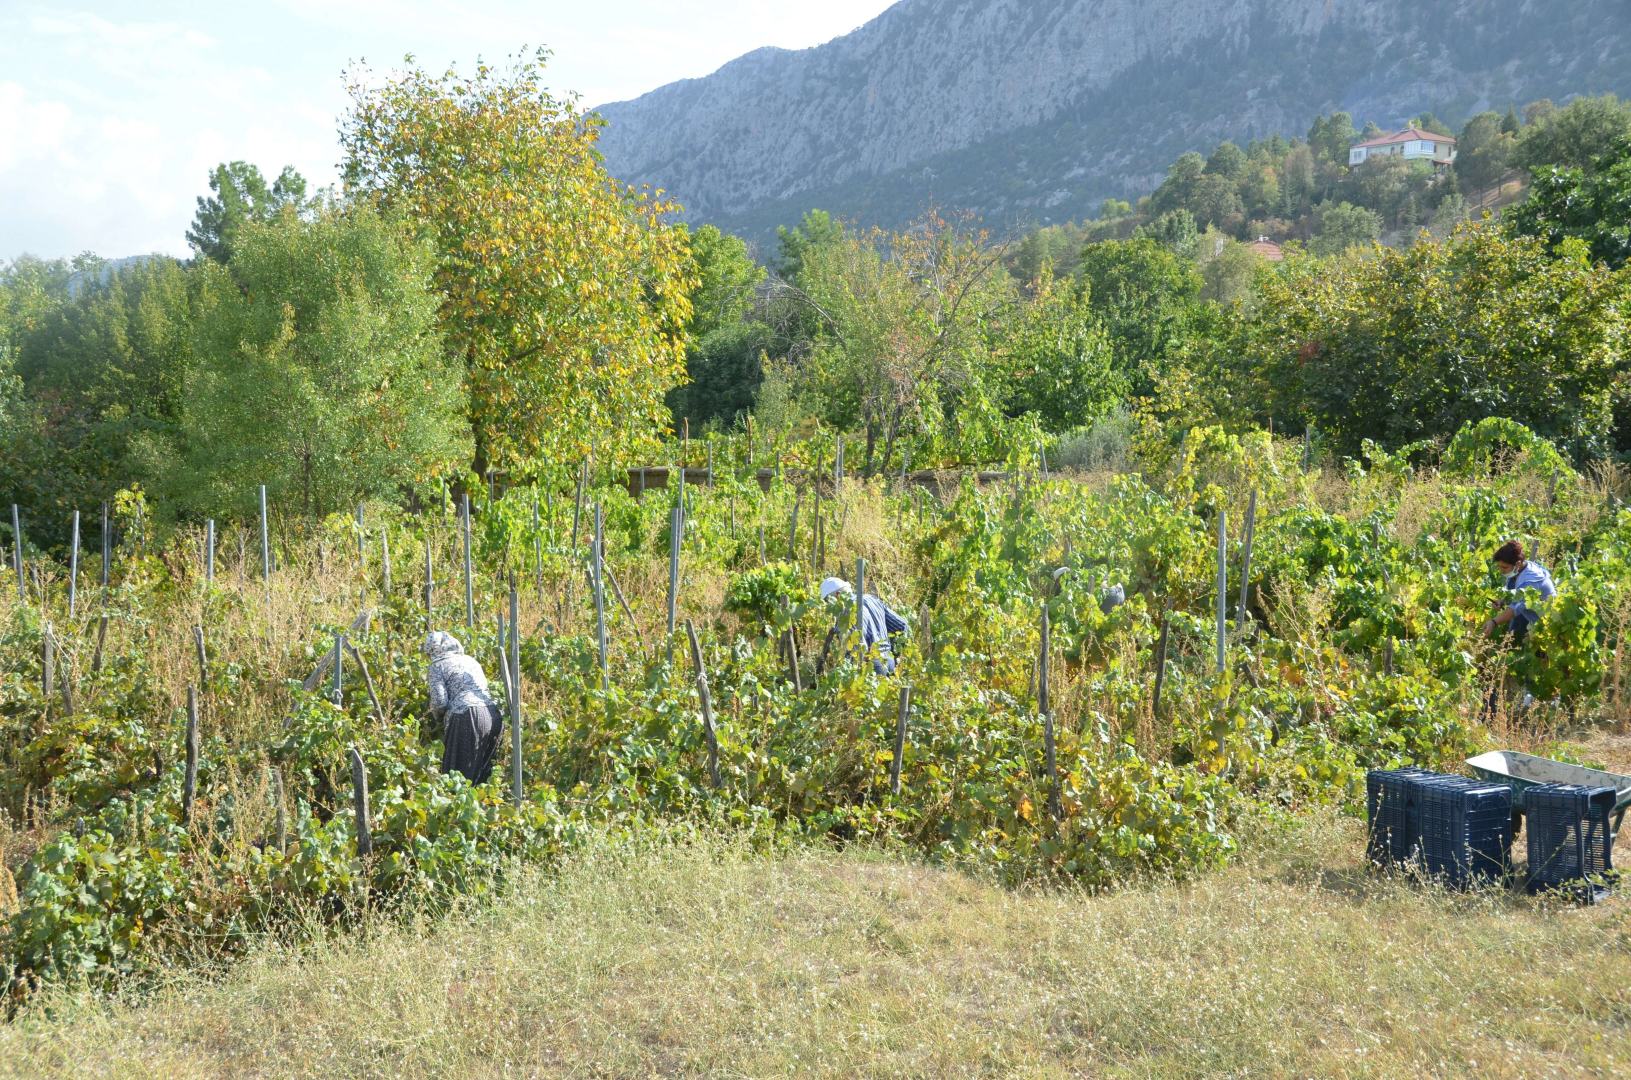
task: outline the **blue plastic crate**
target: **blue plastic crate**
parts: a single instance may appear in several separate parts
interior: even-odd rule
[[[1588,875],[1605,875],[1612,871],[1609,820],[1617,798],[1613,787],[1590,787],[1568,784],[1540,784],[1526,788],[1524,796],[1529,867],[1528,892],[1557,888],[1573,891],[1589,902],[1596,899],[1603,890],[1588,880]]]
[[[1372,864],[1383,865],[1407,862],[1414,858],[1419,844],[1420,832],[1419,818],[1420,782],[1442,775],[1426,770],[1412,767],[1392,770],[1371,770],[1367,775],[1367,812],[1368,834],[1367,855]]]
[[[1506,785],[1447,775],[1416,779],[1419,858],[1422,869],[1451,887],[1466,888],[1478,881],[1500,880],[1510,867],[1512,839],[1512,789]]]

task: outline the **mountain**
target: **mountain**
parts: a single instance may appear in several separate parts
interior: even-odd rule
[[[972,209],[993,225],[1093,217],[1102,198],[1130,198],[1156,187],[1167,164],[1188,150],[1209,150],[1217,141],[1303,134],[1316,114],[1341,110],[1391,129],[1427,109],[1455,126],[1478,110],[1592,93],[1631,94],[1631,5],[1622,0],[902,0],[863,27],[818,47],[798,51],[764,48],[737,58],[707,77],[670,83],[634,100],[603,105],[602,149],[613,176],[670,191],[694,222],[711,222],[760,241],[814,206],[867,223],[899,226],[929,204]]]

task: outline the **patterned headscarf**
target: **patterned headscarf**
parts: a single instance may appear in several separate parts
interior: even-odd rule
[[[422,646],[422,652],[434,661],[444,656],[463,653],[462,644],[450,634],[440,631],[434,631],[427,635]]]

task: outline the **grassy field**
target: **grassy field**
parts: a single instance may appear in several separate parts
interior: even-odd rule
[[[114,1005],[57,997],[0,1031],[0,1075],[23,1077],[1007,1076],[1176,1077],[1626,1076],[1631,1067],[1631,915],[1623,898],[1586,909],[1496,889],[1458,896],[1362,869],[1362,828],[1352,820],[1317,815],[1291,827],[1257,827],[1237,864],[1188,886],[1150,885],[1103,895],[1005,889],[868,850],[755,855],[709,841],[643,850],[593,848],[555,875],[526,878],[503,903],[334,941],[297,955],[264,951],[214,983],[187,981],[142,1002]]]

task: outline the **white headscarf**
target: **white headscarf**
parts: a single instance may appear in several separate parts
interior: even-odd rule
[[[845,580],[835,577],[827,577],[820,586],[820,598],[824,602],[836,593],[853,591],[851,585]]]
[[[421,650],[434,661],[444,656],[463,653],[462,645],[458,640],[448,633],[440,631],[434,631],[426,636]]]

